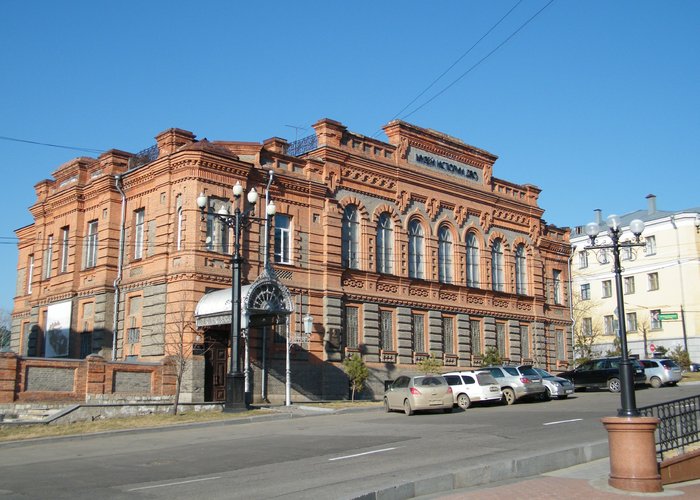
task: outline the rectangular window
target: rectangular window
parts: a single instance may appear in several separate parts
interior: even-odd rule
[[[579,268],[583,269],[588,267],[588,255],[587,251],[580,251],[579,254]]]
[[[557,360],[566,360],[566,347],[564,331],[559,329],[556,330],[557,352]]]
[[[601,265],[602,264],[607,264],[609,261],[608,249],[602,249],[598,255],[598,259]]]
[[[605,316],[604,317],[604,334],[607,335],[611,335],[615,334],[615,325],[614,316],[612,315],[607,315]]]
[[[645,244],[645,254],[649,256],[650,255],[655,255],[656,253],[656,245],[655,236],[648,236],[644,238]]]
[[[472,319],[470,322],[470,329],[471,351],[471,355],[481,355],[483,351],[482,352],[481,335],[481,321]]]
[[[69,227],[67,226],[61,229],[61,253],[60,272],[64,273],[68,271],[69,245]]]
[[[26,292],[28,295],[32,293],[32,283],[34,268],[34,255],[32,254],[28,256],[27,275],[27,287]]]
[[[85,264],[86,268],[91,268],[96,266],[97,262],[98,227],[97,219],[88,223],[88,231],[86,243],[86,257]]]
[[[144,235],[145,209],[140,209],[135,211],[134,228],[134,259],[140,259],[143,257]]]
[[[183,215],[183,209],[180,205],[177,210],[177,221],[176,246],[176,250],[182,250],[183,222],[184,224]]]
[[[553,270],[553,298],[554,304],[562,304],[561,289],[561,270]]]
[[[209,251],[225,253],[229,251],[229,228],[225,221],[217,216],[217,212],[223,208],[228,214],[228,202],[211,197],[209,199],[209,206],[207,216],[207,224],[206,247]]]
[[[80,316],[78,321],[80,336],[80,353],[79,358],[83,359],[92,353],[92,334],[94,326],[94,302],[87,302],[80,305]]]
[[[44,258],[44,279],[49,279],[51,276],[51,272],[53,256],[53,235],[49,235],[47,241],[47,247],[45,251]]]
[[[659,288],[659,281],[658,274],[659,273],[655,272],[654,273],[650,273],[647,275],[648,279],[648,290],[651,291],[658,290]]]
[[[611,280],[604,280],[602,283],[602,297],[604,298],[608,298],[612,296],[612,284]]]
[[[626,313],[626,328],[628,332],[636,332],[638,328],[637,321],[637,316],[636,312],[632,312],[630,313]]]
[[[635,285],[634,276],[630,276],[632,277],[625,277],[624,280],[624,294],[634,294],[635,292]]]
[[[424,314],[412,314],[412,329],[413,351],[415,352],[422,353],[426,352],[425,346],[424,319]]]
[[[292,264],[291,255],[291,217],[287,215],[276,214],[274,220],[274,262],[282,264]]]
[[[443,348],[443,352],[446,354],[454,354],[454,317],[448,316],[442,316],[442,326]]]
[[[393,338],[393,312],[384,310],[380,314],[380,349],[391,352],[394,351]]]
[[[520,325],[521,341],[521,356],[524,360],[530,358],[531,353],[530,346],[530,334],[528,325]]]
[[[505,323],[496,323],[496,340],[497,346],[496,346],[501,357],[507,357],[506,338],[506,327]]]
[[[134,344],[140,342],[140,330],[142,314],[142,296],[133,296],[128,299],[127,308],[127,336],[126,340],[128,344]],[[132,350],[129,354],[133,354]]]
[[[620,253],[621,259],[624,260],[631,260],[632,258],[632,248],[630,247],[622,247]]]
[[[591,299],[590,290],[590,284],[582,284],[581,287],[581,300],[589,300]]]
[[[651,330],[658,330],[662,329],[662,322],[659,318],[659,314],[661,313],[661,310],[657,309],[650,311],[650,326]]]
[[[592,336],[593,332],[592,322],[592,318],[588,317],[582,319],[581,331],[584,336]]]
[[[346,347],[353,348],[357,348],[359,344],[359,311],[357,307],[345,306],[345,335]]]

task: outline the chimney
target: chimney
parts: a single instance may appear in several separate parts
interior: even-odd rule
[[[602,223],[602,213],[601,209],[596,209],[594,210],[595,218],[595,222],[600,226]]]
[[[652,215],[656,213],[656,196],[652,194],[650,194],[646,196],[647,201],[648,215]]]

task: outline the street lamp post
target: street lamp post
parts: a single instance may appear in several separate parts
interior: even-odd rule
[[[225,207],[212,214],[216,218],[234,231],[234,249],[231,260],[232,268],[231,350],[229,368],[226,379],[226,394],[225,409],[229,411],[238,411],[246,409],[247,403],[245,396],[244,374],[241,369],[239,353],[239,340],[241,336],[241,271],[243,260],[240,250],[241,229],[250,225],[252,221],[264,221],[275,214],[275,205],[271,200],[266,208],[266,218],[251,217],[258,199],[258,194],[253,187],[247,194],[248,207],[241,211],[240,200],[244,189],[238,180],[233,187],[235,209],[233,214],[229,214]],[[202,220],[206,219],[205,209],[209,200],[203,192],[197,198],[197,203],[202,215]]]
[[[645,224],[639,219],[635,219],[630,222],[629,227],[635,237],[635,241],[620,241],[622,231],[620,217],[616,215],[610,215],[607,220],[608,234],[612,242],[611,244],[596,245],[596,238],[600,230],[599,225],[595,222],[588,223],[585,228],[591,243],[586,249],[611,249],[614,257],[614,268],[617,302],[618,328],[621,351],[620,373],[621,391],[621,407],[618,411],[618,417],[638,417],[640,413],[636,406],[632,362],[628,355],[622,280],[621,275],[622,271],[620,255],[620,248],[630,249],[634,247],[640,247],[646,245],[639,240]]]

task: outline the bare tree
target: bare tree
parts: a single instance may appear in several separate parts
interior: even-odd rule
[[[583,300],[579,293],[573,293],[572,298],[572,312],[574,347],[574,359],[576,365],[595,356],[595,346],[603,333],[603,330],[600,318],[595,312],[599,302],[592,300]]]
[[[169,317],[164,338],[164,351],[175,370],[176,382],[176,387],[173,405],[170,411],[173,415],[177,415],[182,387],[183,378],[188,369],[191,369],[192,362],[195,352],[195,346],[203,344],[197,342],[197,334],[193,312],[186,309],[186,302],[180,302]],[[206,348],[200,350],[197,354],[205,354]]]
[[[4,309],[0,308],[0,352],[4,352],[10,350],[11,340],[11,314]]]

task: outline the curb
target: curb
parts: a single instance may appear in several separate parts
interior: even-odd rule
[[[608,457],[609,453],[608,441],[604,440],[585,445],[556,450],[531,456],[513,458],[481,465],[468,467],[448,473],[420,479],[383,488],[351,497],[352,500],[401,500],[439,493],[448,493],[455,490],[483,485],[507,480],[530,477]]]

